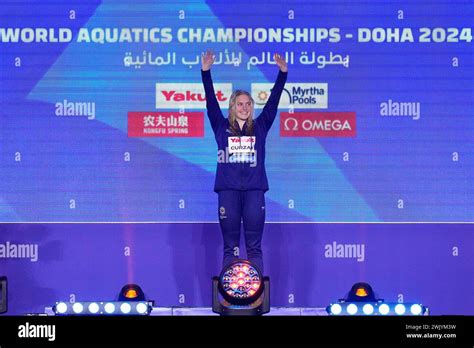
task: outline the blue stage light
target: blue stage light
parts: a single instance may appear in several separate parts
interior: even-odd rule
[[[352,303],[348,305],[347,305],[346,309],[348,314],[353,315],[354,315],[358,312],[358,308],[356,304]]]
[[[417,303],[388,303],[381,299],[377,299],[373,291],[371,286],[366,283],[357,283],[352,286],[351,290],[347,293],[346,298],[340,299],[337,303],[333,303],[326,307],[326,312],[330,315],[364,315],[368,316],[373,315],[428,315],[429,311],[427,307]]]
[[[73,304],[69,304],[64,302],[59,302],[52,308],[55,315],[61,316],[82,315],[80,316],[116,315],[149,315],[153,307],[153,302],[147,302],[145,301],[139,302],[134,301],[130,302],[113,301],[109,302],[96,302],[77,302]]]
[[[413,304],[410,308],[410,312],[414,315],[419,315],[421,314],[423,310],[421,305],[417,304]]]
[[[420,304],[416,304],[386,303],[382,301],[368,303],[358,302],[353,303],[349,302],[345,302],[345,300],[341,300],[340,302],[329,305],[326,309],[327,313],[331,315],[363,315],[367,316],[374,315],[412,315],[410,316],[419,315],[427,315],[428,309]]]
[[[73,304],[72,308],[73,312],[77,314],[81,314],[83,311],[84,307],[82,303],[77,302]]]
[[[386,304],[384,303],[379,306],[379,313],[382,315],[387,315],[390,311],[390,307]]]
[[[129,314],[131,312],[132,308],[130,304],[126,302],[120,305],[120,311],[125,314]]]
[[[137,303],[136,308],[137,313],[141,314],[145,314],[147,312],[148,308],[148,307],[145,303],[141,302],[139,303]]]
[[[400,303],[396,305],[394,309],[396,314],[400,315],[404,315],[406,311],[406,309],[405,305],[404,305]]]
[[[336,303],[337,304],[332,304],[330,307],[331,314],[336,315],[337,315],[341,314],[342,310],[342,308],[340,304]]]
[[[374,306],[372,304],[366,303],[368,304],[365,304],[362,308],[363,313],[366,315],[370,315],[374,313]]]
[[[150,315],[154,305],[154,301],[149,300],[145,300],[145,294],[139,286],[135,284],[126,284],[120,291],[118,301],[91,301],[89,302],[79,301],[72,304],[65,302],[58,302],[52,308],[54,314],[63,316],[74,315],[97,315]]]
[[[104,311],[108,314],[113,314],[115,311],[116,307],[114,303],[109,303],[111,302],[104,304]]]
[[[68,305],[66,303],[62,302],[61,302],[56,305],[56,309],[59,314],[63,314],[67,312],[68,308]]]
[[[89,304],[88,309],[91,314],[97,314],[99,312],[100,308],[98,304],[94,302]]]

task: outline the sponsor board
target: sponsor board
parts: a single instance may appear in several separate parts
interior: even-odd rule
[[[156,109],[162,108],[171,109],[185,108],[204,109],[206,108],[206,99],[204,89],[202,83],[156,83]],[[229,103],[229,99],[232,93],[232,83],[214,83],[215,94],[218,102],[221,108],[228,108]]]
[[[183,113],[175,112],[128,112],[128,137],[204,137],[204,112],[187,112]]]
[[[328,109],[328,83],[286,83],[279,102],[279,108],[306,109]],[[273,84],[267,83],[252,83],[252,96],[255,101],[255,108],[263,108],[265,104],[270,96]]]
[[[280,137],[352,137],[356,136],[356,112],[296,112],[292,113],[286,112],[282,112],[280,115]]]

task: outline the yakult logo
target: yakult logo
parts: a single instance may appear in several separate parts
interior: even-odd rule
[[[296,109],[327,109],[328,105],[328,83],[287,83],[283,91],[278,108],[287,108],[292,107]],[[264,83],[254,83],[252,86],[252,96],[255,101],[255,108],[263,108],[271,93],[272,84]]]
[[[355,112],[307,112],[293,113],[283,112],[280,116],[280,135],[283,137],[301,137],[305,136],[316,137],[352,137],[356,135],[356,116]]]
[[[156,108],[172,108],[174,109],[182,107],[191,108],[206,108],[206,101],[204,89],[202,84],[194,83],[156,83]],[[228,83],[220,83],[214,84],[216,98],[221,108],[228,108],[229,98],[232,93],[232,84]]]

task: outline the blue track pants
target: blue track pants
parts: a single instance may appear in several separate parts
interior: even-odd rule
[[[238,258],[242,259],[242,256],[236,255],[236,251],[240,244],[241,223],[243,220],[247,258],[251,262],[259,268],[263,274],[264,269],[261,245],[265,219],[265,205],[264,190],[258,190],[241,191],[235,190],[225,190],[218,192],[218,213],[224,244],[224,253],[223,266]]]

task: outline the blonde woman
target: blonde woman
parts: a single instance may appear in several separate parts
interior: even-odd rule
[[[274,54],[274,60],[279,68],[279,72],[269,98],[259,116],[254,119],[254,101],[248,92],[240,90],[234,91],[229,100],[229,112],[228,117],[224,117],[216,97],[211,76],[210,69],[214,62],[215,56],[210,50],[202,55],[202,65],[201,74],[206,96],[206,104],[208,116],[218,147],[218,162],[214,190],[218,195],[218,215],[224,243],[224,250],[223,267],[239,257],[236,251],[239,246],[242,220],[244,228],[247,257],[263,274],[264,268],[261,245],[265,219],[265,201],[264,194],[269,189],[265,166],[265,143],[267,134],[273,123],[276,116],[279,102],[287,77],[288,66],[284,59],[278,54]]]

